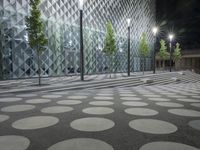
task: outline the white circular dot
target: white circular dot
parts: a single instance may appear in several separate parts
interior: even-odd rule
[[[138,93],[145,95],[154,95],[154,93],[146,91],[138,91]]]
[[[87,96],[91,94],[87,93],[73,93],[76,95],[83,96]]]
[[[165,92],[161,92],[160,94],[165,95],[176,95],[176,93]]]
[[[113,96],[113,94],[107,93],[100,93],[95,95],[99,96]]]
[[[86,96],[68,96],[68,99],[86,99],[88,97]]]
[[[3,150],[25,150],[29,147],[30,143],[29,139],[26,138],[26,137],[14,135],[7,135],[5,136],[0,136],[0,149]]]
[[[148,100],[155,101],[164,101],[162,102],[166,101],[170,101],[170,99],[162,98],[148,98]]]
[[[99,93],[106,93],[113,94],[113,92],[114,91],[110,90],[106,89],[108,90],[100,90]]]
[[[191,106],[198,107],[200,107],[200,103],[192,103]]]
[[[168,102],[158,102],[155,104],[160,106],[167,107],[184,107],[184,105],[178,103]]]
[[[177,131],[177,127],[174,125],[165,121],[158,120],[152,119],[136,119],[138,120],[134,120],[130,122],[129,121],[129,126],[134,129],[141,132],[153,134],[168,134],[173,133]]]
[[[133,94],[133,92],[129,91],[121,91],[118,93],[123,94]]]
[[[108,144],[103,141],[95,139],[87,138],[73,138],[75,139],[71,139],[59,142],[60,143],[57,143],[49,148],[47,149],[50,150],[114,150],[112,146]]]
[[[44,95],[41,97],[46,98],[59,98],[63,96],[59,95]]]
[[[177,99],[178,101],[189,102],[200,102],[200,100],[192,99]]]
[[[125,110],[125,112],[132,115],[143,116],[153,116],[158,114],[158,112],[154,110],[145,108],[129,108]]]
[[[180,93],[180,94],[188,96],[197,96],[199,94],[189,93]]]
[[[124,102],[121,104],[128,106],[137,106],[135,107],[140,106],[147,106],[149,104],[142,102],[133,102],[129,101],[131,102]]]
[[[0,98],[0,102],[13,102],[22,100],[22,98]]]
[[[200,99],[200,96],[191,96],[194,98]]]
[[[60,100],[62,101],[58,101],[57,104],[66,105],[77,105],[83,103],[81,101],[77,100]]]
[[[48,103],[52,101],[49,99],[29,99],[31,100],[27,100],[26,103],[33,104],[37,104]]]
[[[162,97],[160,95],[150,94],[152,95],[149,94],[147,95],[143,95],[143,96],[151,98],[157,98]]]
[[[0,115],[0,122],[3,122],[9,119],[10,117],[6,115]]]
[[[34,97],[38,95],[36,94],[20,94],[16,96],[19,97],[25,97],[23,98],[30,97]]]
[[[115,98],[111,97],[103,97],[97,96],[99,97],[94,97],[95,100],[113,100]]]
[[[141,98],[135,97],[122,97],[119,99],[123,100],[134,101],[143,100]]]
[[[107,130],[113,127],[115,124],[114,122],[108,119],[102,118],[98,118],[92,117],[90,118],[83,118],[75,120],[70,124],[72,128],[80,131],[92,132],[101,131]]]
[[[172,142],[161,141],[159,142],[154,142],[143,145],[139,150],[200,150],[196,148],[185,144]]]
[[[168,110],[168,112],[173,114],[181,116],[196,117],[200,117],[200,111],[198,111],[187,109],[172,109]]]
[[[17,129],[26,130],[38,129],[47,127],[52,126],[58,123],[59,121],[59,119],[55,117],[47,116],[32,116],[34,117],[30,117],[22,119],[15,121],[12,125],[12,127]]]
[[[53,94],[58,95],[65,95],[69,93],[67,92],[53,92]]]
[[[84,113],[90,114],[101,115],[110,114],[114,112],[114,110],[110,108],[104,107],[88,107],[90,108],[86,108],[82,110]]]
[[[1,111],[6,112],[19,112],[31,110],[35,108],[35,106],[33,105],[12,105],[14,106],[3,107],[1,110]]]
[[[41,112],[45,113],[54,114],[59,113],[63,113],[68,112],[73,110],[73,108],[72,107],[62,106],[51,106],[53,107],[48,107],[41,109]]]
[[[121,97],[133,97],[138,95],[132,94],[120,94]]]
[[[187,98],[185,96],[177,95],[166,95],[170,98]]]
[[[190,126],[195,129],[200,131],[200,120],[193,120],[195,121],[190,121],[189,123],[189,127]]]
[[[113,102],[107,101],[93,101],[89,103],[90,105],[99,106],[109,106],[115,104]]]

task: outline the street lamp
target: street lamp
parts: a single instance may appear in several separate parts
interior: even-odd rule
[[[158,31],[158,27],[153,27],[152,31],[154,36],[154,45],[153,58],[153,74],[155,74],[156,70],[156,46],[157,36],[156,38]]]
[[[84,59],[83,44],[83,0],[79,0],[79,4],[80,16],[80,69],[81,81],[84,81]]]
[[[172,70],[172,41],[174,37],[174,35],[173,34],[169,34],[170,46],[169,44],[170,48],[170,73]]]
[[[128,29],[128,67],[127,72],[128,70],[128,76],[130,76],[130,29],[131,19],[129,18],[127,19]]]

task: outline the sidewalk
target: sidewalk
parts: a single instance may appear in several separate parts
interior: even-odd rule
[[[136,73],[131,73],[131,77],[127,77],[127,73],[122,73],[112,74],[112,78],[110,78],[110,74],[92,75],[85,75],[85,79],[84,81],[80,81],[80,76],[74,76],[68,77],[70,76],[62,77],[56,77],[42,78],[42,86],[38,86],[38,78],[27,79],[11,80],[0,81],[0,96],[11,93],[19,93],[40,92],[70,90],[92,89],[103,88],[108,88],[130,86],[137,86],[145,84],[141,81],[141,79],[146,78],[148,78],[154,81],[152,84],[167,84],[174,83],[174,80],[170,79],[173,77],[177,77],[180,78],[182,83],[194,82],[198,82],[200,78],[200,76],[195,74],[191,72],[185,72],[188,74],[183,76],[181,75],[177,72],[156,72],[156,75],[151,72],[145,72],[144,76],[142,72],[138,72]]]
[[[29,90],[41,89],[52,88],[52,87],[56,88],[63,87],[70,84],[71,85],[83,84],[88,83],[105,81],[109,80],[113,80],[127,78],[127,74],[125,73],[115,73],[117,74],[112,74],[112,76],[110,79],[110,74],[89,75],[85,75],[85,81],[80,81],[80,76],[72,76],[54,77],[48,77],[42,78],[42,82],[43,86],[37,86],[38,82],[38,78],[25,79],[7,80],[0,81],[0,93],[5,93],[18,91]],[[144,74],[141,72],[137,72],[135,73],[131,73],[131,77],[140,76]],[[150,70],[149,72],[145,72],[145,76],[148,75],[152,75],[152,73]]]

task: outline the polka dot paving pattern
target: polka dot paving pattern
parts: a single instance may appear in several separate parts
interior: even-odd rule
[[[0,149],[5,150],[65,150],[120,150],[125,149],[130,150],[134,149],[141,150],[199,150],[200,146],[199,140],[200,122],[200,105],[199,98],[200,94],[193,88],[200,88],[200,84],[193,85],[189,83],[185,85],[174,84],[172,89],[169,85],[159,86],[161,85],[121,88],[111,89],[66,91],[43,93],[38,92],[34,93],[7,94],[0,98]],[[188,135],[191,139],[186,139]],[[173,138],[173,142],[168,140]],[[196,93],[191,93],[192,90]],[[188,132],[185,133],[186,128]],[[156,137],[155,139],[151,136]]]

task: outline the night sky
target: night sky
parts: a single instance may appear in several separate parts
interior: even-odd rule
[[[200,0],[157,0],[157,24],[159,27],[161,31],[160,36],[160,38],[166,38],[166,37],[169,32],[173,32],[174,33],[176,38],[176,42],[178,42],[182,45],[182,49],[200,49]]]

